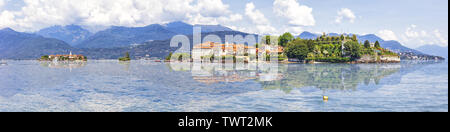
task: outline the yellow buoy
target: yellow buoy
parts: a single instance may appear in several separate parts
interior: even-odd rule
[[[327,96],[323,96],[323,100],[326,101],[330,100],[329,99],[329,97]]]

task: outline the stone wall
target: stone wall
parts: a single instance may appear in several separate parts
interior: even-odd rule
[[[363,55],[361,58],[356,61],[356,63],[399,63],[401,60],[399,56],[379,56],[373,55],[375,56],[367,55]]]
[[[399,56],[380,56],[380,61],[383,62],[400,62],[401,60]]]

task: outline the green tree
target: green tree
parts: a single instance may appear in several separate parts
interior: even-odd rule
[[[285,47],[287,46],[288,42],[289,42],[295,39],[295,38],[291,33],[287,32],[288,33],[285,33],[279,37],[279,45]]]
[[[173,54],[171,51],[168,56],[167,55],[166,60],[171,60],[171,58]]]
[[[129,52],[126,52],[125,54],[125,58],[130,58]]]
[[[348,54],[353,60],[358,59],[361,57],[362,53],[361,45],[357,42],[353,41],[349,41],[344,44],[345,48],[345,50],[344,50],[347,56]]]
[[[376,48],[381,48],[381,46],[378,40],[377,42],[376,40],[375,45]]]
[[[49,56],[47,55],[45,55],[41,57],[41,60],[49,60]]]
[[[365,40],[364,45],[365,48],[371,48],[371,45],[369,41],[367,40]]]
[[[267,35],[266,37],[265,35],[265,43],[268,45],[272,44],[271,43],[271,36]]]
[[[357,36],[354,34],[353,33],[352,40],[354,41],[358,41]]]
[[[285,50],[285,54],[290,58],[296,58],[300,60],[305,60],[307,57],[309,52],[308,47],[304,40],[297,40],[295,41],[289,42],[289,43]]]

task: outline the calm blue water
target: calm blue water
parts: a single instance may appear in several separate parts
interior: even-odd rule
[[[398,64],[304,64],[275,65],[265,64],[237,65],[174,63],[170,64],[139,61],[133,61],[129,63],[120,63],[116,61],[89,61],[85,63],[44,63],[36,61],[8,61],[8,66],[0,66],[0,111],[154,111],[161,112],[184,111],[207,112],[211,111],[232,112],[252,112],[345,111],[441,111],[448,112],[448,62],[421,62],[409,61]],[[329,96],[329,101],[323,102],[322,96]]]

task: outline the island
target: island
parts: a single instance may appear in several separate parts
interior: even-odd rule
[[[71,53],[73,52],[71,52],[67,55],[45,55],[43,56],[38,60],[43,61],[87,61],[87,57],[82,55],[75,55]]]
[[[204,63],[227,62],[243,62],[247,63],[252,62],[278,60],[276,61],[287,63],[397,63],[401,61],[401,59],[399,55],[388,49],[383,48],[378,41],[372,43],[368,41],[360,42],[356,35],[349,36],[351,35],[330,36],[323,33],[323,35],[315,39],[306,39],[296,38],[288,32],[280,36],[264,36],[260,44],[257,44],[253,46],[242,44],[233,44],[227,43],[223,44],[212,42],[207,42],[195,45],[194,46],[191,55],[187,53],[183,53],[169,54],[166,59],[168,61],[191,61]]]
[[[401,61],[400,56],[392,51],[381,47],[380,43],[377,40],[375,43],[371,43],[367,40],[363,43],[359,42],[356,35],[329,36],[324,33],[323,35],[315,39],[303,39],[297,38],[293,39],[292,35],[289,33],[285,33],[279,39],[287,39],[284,43],[279,44],[286,47],[284,53],[288,58],[292,58],[298,61],[303,61],[309,63],[323,62],[338,63],[397,63]]]
[[[131,59],[129,53],[130,52],[126,52],[124,57],[119,58],[119,61],[131,61]]]

